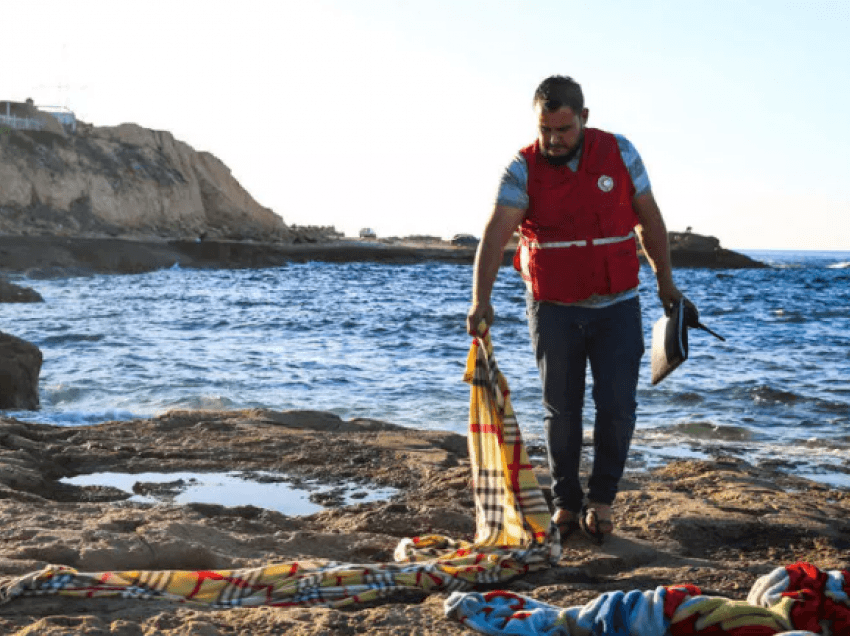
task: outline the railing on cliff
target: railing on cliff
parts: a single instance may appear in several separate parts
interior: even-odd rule
[[[76,117],[73,111],[64,106],[50,106],[38,105],[39,110],[52,116],[62,124],[66,131],[72,132],[76,132]]]
[[[15,115],[0,115],[0,125],[8,126],[14,129],[23,130],[41,130],[45,127],[43,123],[33,118],[19,117]]]
[[[44,122],[32,117],[22,117],[9,113],[9,103],[7,102],[6,114],[0,114],[0,125],[14,129],[21,130],[44,130],[46,127]],[[38,109],[42,112],[51,116],[59,122],[67,133],[72,133],[76,131],[76,118],[74,112],[65,107],[49,106],[39,106]]]

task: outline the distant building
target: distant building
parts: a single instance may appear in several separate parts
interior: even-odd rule
[[[51,132],[62,135],[76,132],[76,118],[74,113],[68,108],[48,106],[36,107],[32,99],[28,99],[24,102],[0,101],[0,125],[19,130],[35,130]]]
[[[66,132],[76,132],[76,120],[75,113],[68,108],[57,106],[39,106],[38,109],[42,112],[47,113],[57,120],[62,125]]]
[[[473,247],[477,247],[479,240],[478,238],[472,235],[468,234],[457,234],[453,236],[450,242],[453,246]]]

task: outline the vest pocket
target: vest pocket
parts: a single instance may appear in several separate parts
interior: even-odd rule
[[[637,286],[639,282],[639,273],[640,263],[637,257],[635,241],[628,241],[623,243],[610,246],[607,254],[606,265],[609,289],[608,293],[615,293],[622,292]]]
[[[585,299],[594,293],[594,276],[591,264],[588,260],[588,248],[572,246],[535,249],[531,251],[529,266],[535,300],[562,302],[567,303]]]

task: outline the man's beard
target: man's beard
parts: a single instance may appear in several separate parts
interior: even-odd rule
[[[576,157],[580,152],[583,146],[584,135],[583,132],[575,146],[565,155],[557,156],[551,156],[545,153],[543,155],[547,162],[554,166],[562,166],[566,165]]]

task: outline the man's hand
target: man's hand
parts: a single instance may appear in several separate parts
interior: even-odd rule
[[[671,276],[660,276],[658,279],[658,296],[666,313],[683,295],[673,282]]]
[[[470,308],[467,315],[466,325],[468,335],[475,336],[481,335],[479,332],[479,327],[482,320],[485,322],[488,328],[494,322],[494,309],[488,301],[487,303],[474,303]]]

